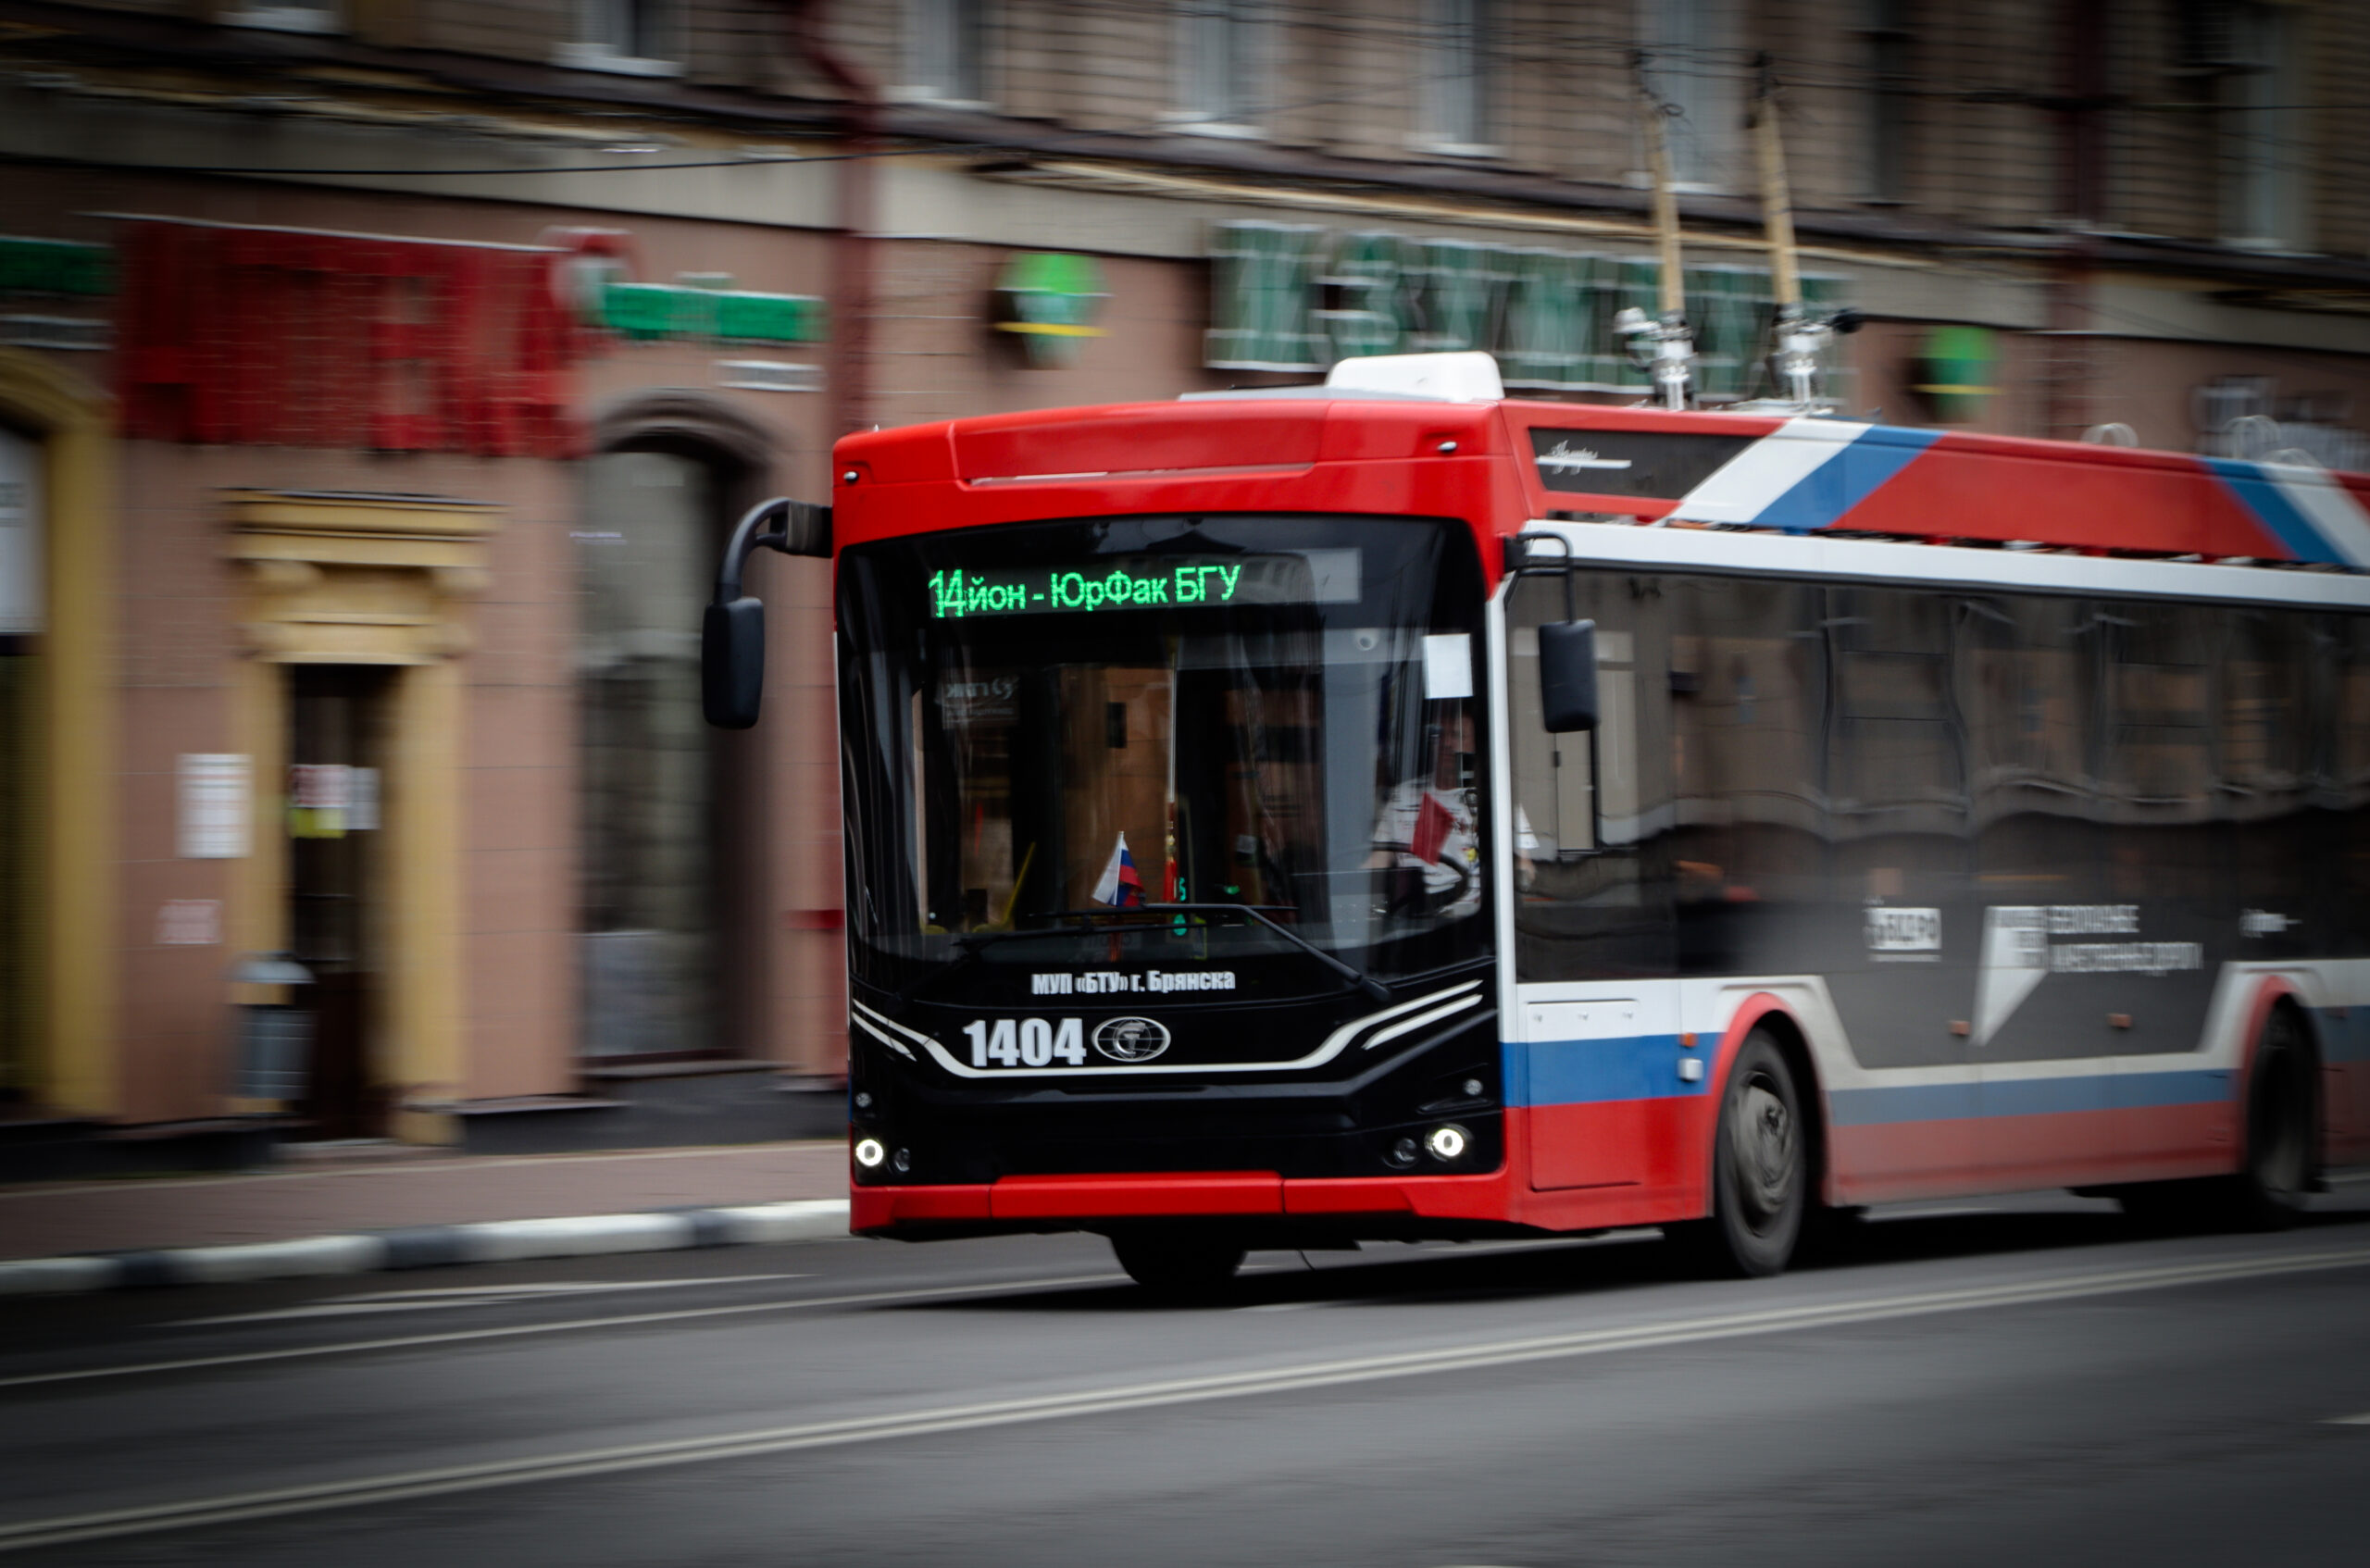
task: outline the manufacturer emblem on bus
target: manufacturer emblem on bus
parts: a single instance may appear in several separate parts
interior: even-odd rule
[[[1140,1017],[1123,1017],[1107,1020],[1097,1027],[1091,1038],[1096,1052],[1112,1060],[1129,1064],[1152,1061],[1165,1052],[1172,1039],[1166,1027],[1155,1021]]]

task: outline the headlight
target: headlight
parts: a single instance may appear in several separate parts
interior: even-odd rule
[[[864,1169],[870,1170],[879,1168],[887,1158],[887,1150],[878,1139],[863,1138],[854,1144],[853,1153],[856,1164]]]
[[[1435,1128],[1426,1137],[1425,1147],[1435,1158],[1443,1162],[1453,1162],[1466,1151],[1470,1144],[1470,1136],[1463,1127],[1450,1123]]]

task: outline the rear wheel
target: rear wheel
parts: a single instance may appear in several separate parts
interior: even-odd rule
[[[1731,1069],[1715,1131],[1711,1218],[1677,1236],[1718,1272],[1758,1277],[1780,1274],[1793,1255],[1809,1200],[1809,1159],[1799,1093],[1792,1072],[1771,1037],[1755,1030],[1743,1044]]]
[[[2309,1039],[2297,1015],[2285,1006],[2275,1009],[2265,1023],[2249,1079],[2244,1164],[2229,1184],[2228,1203],[2234,1220],[2246,1228],[2271,1229],[2291,1226],[2302,1212],[2314,1174],[2314,1066]]]
[[[2314,1178],[2315,1150],[2314,1066],[2309,1038],[2296,1014],[2284,1007],[2275,1010],[2264,1024],[2249,1075],[2245,1105],[2243,1158],[2239,1173],[2228,1176],[2149,1183],[2119,1189],[2115,1194],[2127,1214],[2146,1233],[2171,1236],[2206,1228],[2277,1229],[2292,1225],[2301,1213]]]
[[[1123,1231],[1110,1238],[1117,1261],[1129,1276],[1147,1291],[1166,1299],[1179,1300],[1206,1300],[1223,1293],[1245,1256],[1245,1249],[1224,1237]]]

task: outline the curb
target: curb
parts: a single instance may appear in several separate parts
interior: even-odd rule
[[[846,1200],[804,1200],[754,1205],[451,1225],[249,1244],[159,1250],[0,1262],[0,1297],[91,1292],[116,1288],[213,1284],[574,1256],[844,1238],[849,1235],[850,1206]]]

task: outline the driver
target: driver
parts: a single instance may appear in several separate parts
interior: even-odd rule
[[[1469,705],[1459,700],[1439,724],[1430,773],[1398,784],[1383,801],[1373,832],[1369,866],[1397,869],[1414,886],[1393,887],[1388,906],[1394,912],[1412,909],[1454,917],[1477,912],[1481,897],[1474,726]],[[1528,886],[1534,837],[1517,807],[1516,856],[1517,882]]]

